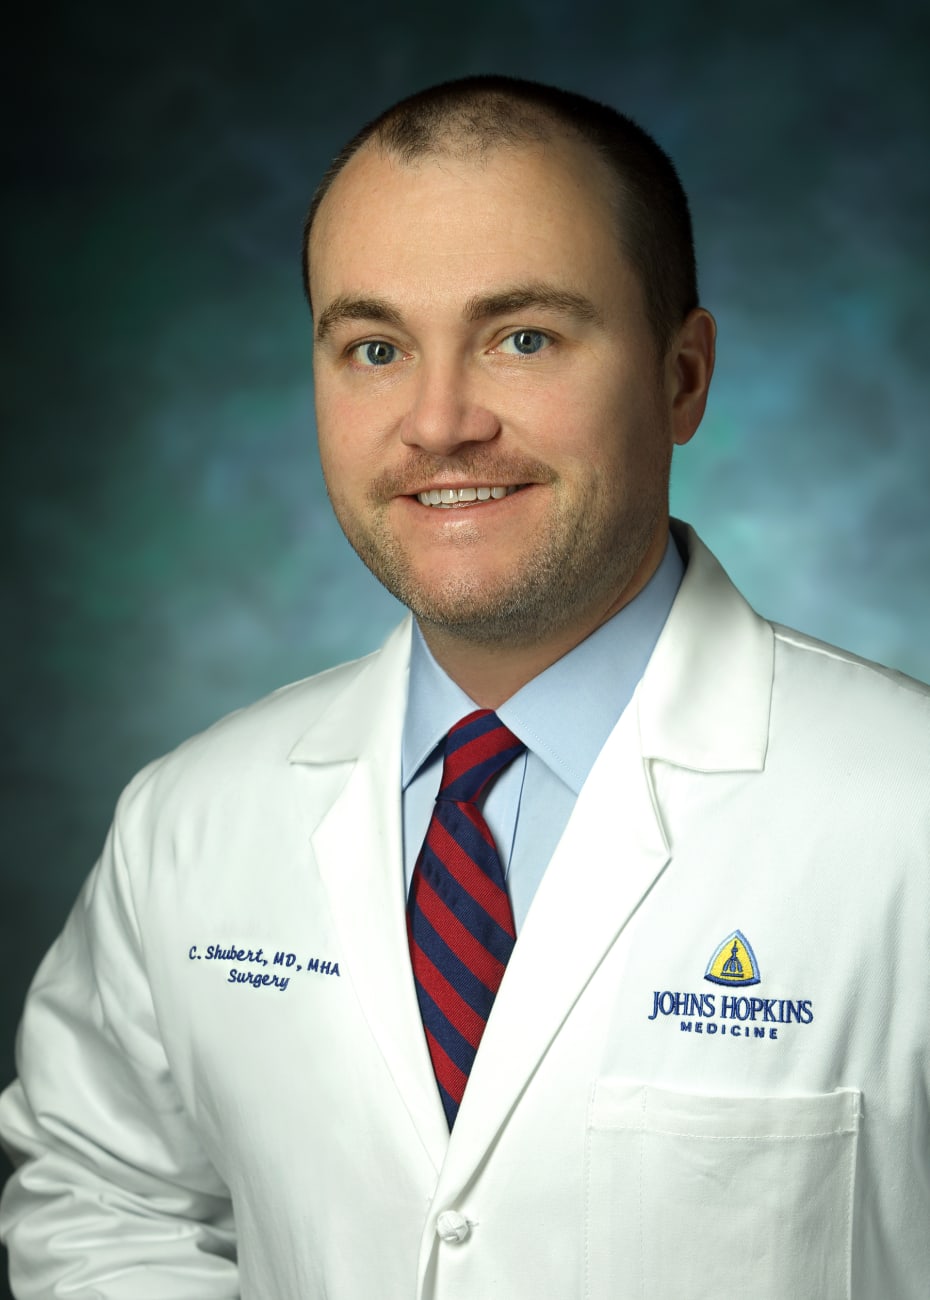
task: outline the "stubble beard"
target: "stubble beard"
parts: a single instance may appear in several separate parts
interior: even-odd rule
[[[555,500],[553,510],[511,573],[492,580],[459,574],[440,581],[426,581],[417,575],[413,558],[387,522],[384,489],[388,485],[383,479],[371,494],[373,509],[364,521],[331,495],[333,507],[349,543],[376,578],[425,626],[481,648],[531,646],[567,627],[589,625],[583,636],[598,626],[636,575],[667,512],[667,467],[659,467],[663,489],[645,493],[622,504],[609,500],[603,485],[587,491],[581,502],[567,502],[550,475]],[[465,529],[457,545],[465,549],[474,541]],[[526,474],[522,481],[541,482],[537,466],[536,477]]]

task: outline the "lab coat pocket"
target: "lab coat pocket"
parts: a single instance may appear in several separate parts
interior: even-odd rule
[[[852,1202],[861,1095],[852,1089],[817,1095],[764,1098],[690,1095],[606,1077],[596,1084],[590,1104],[585,1160],[585,1295],[591,1300],[680,1300],[718,1300],[722,1296],[745,1294],[760,1300],[849,1300]]]

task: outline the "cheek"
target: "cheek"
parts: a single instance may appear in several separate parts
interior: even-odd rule
[[[325,475],[335,474],[351,476],[352,469],[365,459],[371,440],[369,426],[358,403],[325,388],[317,392],[316,405],[317,436],[320,459]]]
[[[587,477],[593,469],[610,474],[633,452],[635,440],[630,426],[638,423],[618,394],[611,389],[605,389],[602,378],[600,384],[574,385],[569,389],[548,392],[544,401],[537,405],[534,422],[526,427],[534,429],[539,453],[566,467],[570,465]]]
[[[324,420],[319,423],[318,436],[318,450],[321,469],[328,493],[334,506],[343,508],[358,497],[363,489],[363,476],[360,470],[360,457],[353,453],[351,440],[346,438],[340,427]]]
[[[362,381],[355,383],[340,380],[316,381],[315,406],[320,440],[335,448],[337,454],[366,454],[382,447],[396,418],[396,400],[384,385],[366,384]]]

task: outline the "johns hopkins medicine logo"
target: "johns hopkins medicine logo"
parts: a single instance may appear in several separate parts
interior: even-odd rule
[[[760,980],[756,958],[748,941],[741,931],[737,930],[721,943],[714,953],[708,965],[705,975],[705,979],[714,983],[729,986],[746,986],[758,984]]]
[[[750,942],[741,930],[735,930],[716,947],[707,965],[704,980],[733,991],[724,993],[654,990],[650,1022],[670,1018],[677,1021],[680,1032],[708,1036],[726,1036],[760,1040],[777,1040],[781,1027],[809,1025],[815,1019],[811,999],[750,996],[740,991],[761,984],[760,967]]]

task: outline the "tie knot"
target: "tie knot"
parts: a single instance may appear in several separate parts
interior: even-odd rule
[[[484,788],[499,772],[524,751],[525,747],[491,710],[479,710],[463,718],[447,734],[442,778],[438,797],[466,803],[473,802]]]

